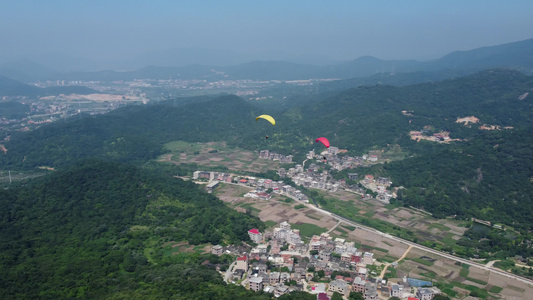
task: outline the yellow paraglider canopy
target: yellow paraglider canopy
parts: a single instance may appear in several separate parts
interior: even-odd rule
[[[275,121],[274,118],[269,115],[261,115],[257,117],[256,116],[256,121],[261,118],[266,120],[270,122],[273,125],[275,125]]]

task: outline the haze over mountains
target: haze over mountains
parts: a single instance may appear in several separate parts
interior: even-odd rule
[[[254,56],[225,51],[215,51],[203,49],[180,49],[151,53],[128,60],[121,61],[112,68],[102,68],[103,64],[67,56],[63,57],[55,55],[39,61],[46,63],[46,67],[41,64],[26,59],[0,65],[0,75],[23,81],[50,80],[130,80],[138,78],[165,79],[197,79],[218,80],[222,79],[233,80],[241,79],[264,80],[294,80],[316,78],[332,78],[343,79],[370,76],[381,73],[388,74],[446,71],[461,75],[469,74],[488,68],[511,68],[530,75],[533,71],[533,39],[463,51],[453,52],[438,59],[429,61],[401,60],[383,60],[370,56],[360,57],[348,62],[323,66],[295,63],[284,61],[252,61]]]

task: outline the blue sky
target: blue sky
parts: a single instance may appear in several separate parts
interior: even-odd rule
[[[102,1],[62,0],[32,1],[0,0],[0,60],[51,53],[59,53],[96,60],[110,60],[170,49],[194,47],[227,50],[266,59],[339,61],[370,55],[385,59],[427,59],[436,58],[455,50],[465,50],[533,38],[533,0],[494,1],[490,0],[471,0],[369,1],[352,0],[327,1],[301,0],[269,1],[153,1],[114,0]]]

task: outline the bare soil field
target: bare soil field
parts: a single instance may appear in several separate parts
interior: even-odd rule
[[[329,229],[336,225],[337,221],[331,217],[321,215],[310,209],[294,209],[294,206],[300,203],[294,202],[288,203],[284,202],[286,197],[278,195],[274,195],[271,200],[267,201],[251,198],[242,197],[246,190],[250,192],[251,188],[230,184],[224,184],[218,189],[216,194],[220,199],[236,209],[241,211],[245,207],[251,207],[253,214],[258,216],[263,222],[272,221],[278,223],[285,221],[294,224],[303,224],[301,223],[312,224],[324,228]]]

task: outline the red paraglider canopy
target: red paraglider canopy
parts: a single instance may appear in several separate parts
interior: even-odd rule
[[[330,142],[324,137],[320,137],[316,139],[315,142],[320,142],[327,148],[329,148],[330,144]]]

